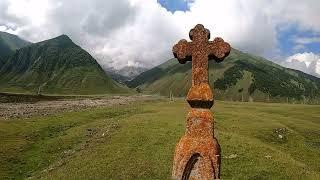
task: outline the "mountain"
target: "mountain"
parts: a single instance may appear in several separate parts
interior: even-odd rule
[[[14,51],[23,47],[30,45],[31,43],[22,39],[15,35],[0,31],[0,68],[2,64],[3,65],[8,56],[14,53]]]
[[[130,66],[126,66],[122,68],[117,72],[120,74],[126,77],[132,78],[132,79],[134,78],[143,72],[147,70],[147,68],[139,67]]]
[[[223,100],[256,101],[271,101],[275,102],[294,101],[308,101],[311,103],[320,99],[320,79],[311,75],[306,74],[300,71],[283,67],[263,58],[255,56],[233,49],[230,54],[222,63],[217,63],[213,61],[209,61],[209,78],[211,87],[214,88],[215,98]],[[135,88],[139,87],[143,92],[153,94],[168,95],[172,92],[174,96],[185,96],[191,85],[191,62],[184,64],[179,64],[175,58],[170,60],[152,69],[142,73],[128,83],[128,87]]]
[[[129,80],[130,81],[143,72],[147,70],[147,68],[131,66],[126,66],[118,70],[111,67],[106,67],[104,68],[107,73],[116,81],[122,84],[126,84]]]
[[[283,65],[285,67],[294,69],[299,70],[306,73],[313,75],[320,78],[320,55],[315,54],[311,52],[307,52],[303,53],[300,53],[293,55],[289,57],[284,61],[280,64]]]
[[[19,92],[26,92],[35,93],[39,92],[49,94],[95,94],[118,93],[122,93],[129,92],[129,90],[113,81],[104,71],[92,56],[80,47],[72,42],[72,41],[67,35],[62,35],[55,38],[30,45],[26,47],[19,49],[12,55],[8,59],[5,64],[0,67],[0,91]]]

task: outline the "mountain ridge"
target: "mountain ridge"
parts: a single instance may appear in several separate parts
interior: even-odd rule
[[[61,35],[54,38],[32,44],[17,50],[6,62],[0,69],[0,90],[5,91],[30,92],[37,93],[60,94],[96,94],[119,93],[125,93],[130,91],[130,90],[114,82],[103,70],[94,58],[87,52],[77,45],[66,35]]]
[[[0,67],[4,64],[6,60],[10,55],[14,53],[14,51],[21,48],[29,45],[32,44],[32,43],[22,39],[16,35],[15,35],[5,32],[0,31]]]
[[[277,102],[290,101],[312,101],[320,98],[320,79],[316,77],[299,71],[286,68],[264,58],[248,54],[232,48],[230,55],[221,63],[209,62],[209,79],[211,87],[213,88],[216,99],[227,100],[260,101],[272,101]],[[168,96],[171,92],[176,96],[185,96],[191,85],[191,63],[189,62],[183,65],[179,64],[176,59],[172,59],[139,75],[134,79],[128,83],[128,87],[135,88],[139,87],[144,92],[152,94],[158,94]]]
[[[126,84],[140,74],[145,71],[148,70],[147,68],[131,66],[126,66],[120,69],[115,69],[112,67],[106,67],[106,65],[103,69],[112,77],[112,79],[119,83],[124,84]]]

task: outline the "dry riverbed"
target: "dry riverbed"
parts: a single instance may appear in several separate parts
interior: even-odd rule
[[[105,107],[117,105],[124,105],[129,104],[135,101],[140,101],[150,99],[153,97],[145,96],[112,96],[110,97],[92,98],[70,99],[66,99],[50,101],[29,102],[21,103],[0,103],[0,119],[22,118],[29,117],[36,115],[41,115],[43,116],[56,113],[62,112],[66,112],[75,111],[97,107]]]

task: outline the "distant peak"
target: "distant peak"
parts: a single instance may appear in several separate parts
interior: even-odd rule
[[[60,39],[72,41],[67,35],[63,34],[59,36],[58,36],[55,38],[53,39]]]
[[[9,33],[4,31],[0,31],[0,35],[10,36],[15,37],[19,37],[17,35]]]
[[[61,35],[51,39],[52,40],[59,41],[68,42],[72,42],[71,38],[68,38],[70,37],[64,34]]]
[[[67,35],[63,34],[63,35],[58,36],[54,38],[40,42],[41,44],[45,43],[43,44],[48,44],[61,47],[71,46],[75,46],[75,44],[73,42]]]

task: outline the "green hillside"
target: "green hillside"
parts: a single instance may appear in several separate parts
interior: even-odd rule
[[[234,49],[233,48],[230,54],[222,63],[217,63],[213,61],[209,61],[209,75],[210,85],[214,88],[215,98],[223,100],[250,101],[296,102],[317,103],[320,97],[320,79],[299,71],[285,68],[260,57],[253,56]],[[169,95],[170,91],[176,96],[185,96],[191,85],[191,63],[180,65],[176,59],[172,59],[152,69],[141,74],[127,84],[128,86],[134,88],[138,87],[147,93],[165,95]]]
[[[31,44],[30,42],[23,40],[17,36],[5,32],[1,32],[0,30],[0,68],[2,64],[3,65],[8,56],[14,53],[14,51],[21,48]]]
[[[17,50],[0,69],[0,91],[17,92],[24,92],[35,93],[39,92],[47,94],[95,94],[118,93],[124,93],[129,91],[128,89],[114,82],[103,70],[93,57],[80,47],[73,43],[69,37],[64,35],[58,37],[31,45]]]

